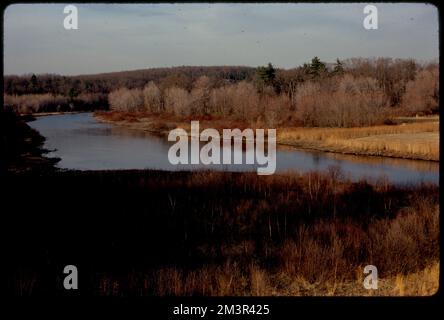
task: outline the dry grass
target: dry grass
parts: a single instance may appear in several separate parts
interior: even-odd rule
[[[389,125],[355,128],[286,128],[278,130],[278,142],[303,148],[308,148],[326,151],[358,154],[367,155],[375,155],[408,158],[439,161],[439,121],[431,121],[429,122],[406,123],[398,125]]]
[[[292,138],[298,140],[318,140],[335,139],[339,140],[360,138],[377,135],[388,134],[413,133],[424,132],[438,132],[439,128],[439,121],[432,121],[424,123],[415,123],[402,125],[386,125],[366,127],[348,128],[284,128],[280,130],[280,135],[282,139],[287,138]]]
[[[433,294],[438,286],[439,232],[439,206],[431,189],[413,190],[408,196],[381,182],[371,192],[368,185],[341,183],[331,172],[329,177],[314,172],[301,178],[291,175],[275,176],[259,181],[249,175],[238,176],[235,183],[251,196],[254,189],[271,200],[259,199],[253,201],[247,198],[229,205],[231,214],[214,209],[223,222],[211,222],[207,227],[210,233],[213,228],[228,227],[223,240],[211,244],[201,242],[195,252],[208,258],[204,263],[191,266],[173,263],[169,265],[147,270],[140,270],[130,275],[134,285],[122,290],[131,294],[166,296],[298,296],[423,295]],[[187,181],[187,188],[208,189],[209,185],[219,184],[228,185],[236,189],[232,182],[220,181],[221,175],[216,173],[200,173],[191,175]],[[363,269],[366,264],[377,265],[380,279],[378,290],[370,291],[363,288]],[[200,230],[210,216],[199,217]],[[382,201],[376,210],[374,201]],[[325,204],[319,209],[314,204]],[[297,205],[308,206],[302,210]],[[240,235],[234,230],[242,230]],[[309,215],[304,216],[303,210]]]
[[[363,150],[361,151],[377,155],[386,155],[418,158],[426,160],[439,160],[439,132],[428,132],[422,133],[417,133],[388,134],[372,136],[345,141],[342,143],[350,149]]]
[[[81,225],[92,226],[79,238],[67,243],[51,242],[51,260],[60,259],[61,246],[73,255],[82,257],[96,283],[89,286],[98,295],[176,295],[180,296],[199,295],[229,296],[262,295],[362,295],[370,293],[362,288],[364,266],[370,264],[377,266],[381,283],[380,290],[370,294],[377,295],[432,294],[436,284],[437,272],[434,266],[439,259],[439,186],[432,184],[394,186],[381,179],[370,184],[364,181],[352,182],[341,178],[341,172],[331,169],[327,172],[258,176],[254,173],[129,171],[57,172],[30,180],[25,176],[14,176],[5,180],[8,192],[5,197],[9,202],[13,195],[20,195],[14,203],[18,212],[30,213],[25,216],[11,215],[13,231],[29,236],[20,240],[10,260],[17,264],[16,270],[23,270],[10,282],[16,292],[24,295],[42,290],[44,278],[38,271],[48,269],[47,259],[40,260],[48,250],[48,242],[37,235],[48,232],[53,240],[57,235],[46,229],[48,219],[58,215],[57,209],[80,188],[85,195],[93,195],[88,203],[74,202],[69,212],[79,212],[76,222],[67,232],[74,232]],[[55,211],[38,225],[43,216],[34,214],[43,195],[35,190],[51,194],[56,204],[47,209]],[[25,193],[29,195],[25,203],[20,196]],[[61,225],[70,225],[61,219]],[[37,270],[35,274],[25,270]],[[22,222],[29,221],[29,227]],[[53,282],[47,282],[52,289]]]
[[[234,263],[216,267],[205,266],[197,270],[186,272],[179,268],[166,268],[153,272],[141,275],[133,274],[129,276],[132,280],[140,295],[153,294],[157,296],[302,296],[430,296],[435,294],[439,287],[439,262],[437,260],[423,269],[406,275],[400,274],[393,276],[378,279],[378,289],[365,289],[363,285],[364,277],[363,268],[355,268],[356,279],[352,280],[346,280],[338,278],[324,282],[320,281],[310,281],[301,276],[291,276],[283,272],[273,273],[261,268],[257,265],[251,265],[247,272],[242,272],[239,266]],[[108,276],[103,276],[99,280],[99,295],[116,296],[120,295],[121,281]]]
[[[438,261],[432,265],[427,267],[419,272],[413,273],[406,275],[399,274],[395,278],[391,278],[385,281],[387,283],[386,285],[390,288],[394,288],[387,294],[391,295],[406,296],[429,296],[433,295],[438,292],[439,284],[439,274],[440,270]]]
[[[415,115],[417,116],[405,117],[397,117],[393,118],[393,122],[397,124],[408,123],[428,122],[435,121],[439,121],[439,115],[435,115],[423,116]]]

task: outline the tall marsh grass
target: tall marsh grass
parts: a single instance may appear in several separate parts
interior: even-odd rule
[[[347,181],[337,170],[332,169],[327,172],[258,176],[254,173],[131,171],[58,172],[41,175],[21,174],[2,179],[8,186],[4,199],[14,206],[14,213],[4,215],[10,233],[14,235],[15,249],[5,252],[15,270],[24,270],[17,281],[9,280],[15,292],[45,292],[49,289],[64,292],[63,288],[55,289],[50,270],[58,270],[69,262],[79,266],[87,276],[82,283],[83,290],[91,295],[310,295],[369,294],[361,290],[363,267],[368,264],[376,264],[381,279],[390,284],[380,294],[408,294],[395,289],[394,278],[402,278],[404,283],[412,280],[411,275],[427,270],[439,261],[439,187],[432,184],[395,186],[383,180],[372,183]],[[436,280],[414,283],[420,294],[434,291]],[[33,270],[27,286],[25,270]],[[41,200],[50,197],[51,205]],[[23,202],[22,194],[27,194],[27,200]]]
[[[421,159],[428,160],[439,160],[439,121],[428,122],[408,123],[397,125],[386,125],[369,127],[351,128],[285,128],[278,130],[278,142],[322,149],[350,153],[356,153]]]

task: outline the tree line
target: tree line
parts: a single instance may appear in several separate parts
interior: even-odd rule
[[[191,89],[193,82],[203,74],[219,81],[232,82],[251,79],[255,72],[255,68],[239,66],[216,66],[212,67],[198,66],[185,66],[181,67],[159,68],[140,70],[116,72],[88,75],[66,76],[52,74],[43,74],[39,75],[31,74],[26,74],[21,76],[15,75],[8,75],[4,77],[4,93],[11,95],[36,94],[51,93],[49,94],[68,96],[77,95],[81,93],[88,94],[97,94],[108,93],[121,87],[134,88],[142,88],[151,81],[156,81],[163,87],[168,87],[175,84],[183,86],[184,88]]]
[[[421,65],[412,60],[375,59],[352,59],[344,61],[337,60],[334,64],[328,65],[315,56],[311,61],[298,68],[289,70],[276,69],[271,63],[258,68],[250,80],[221,84],[206,75],[199,77],[193,84],[191,90],[177,84],[165,89],[152,80],[143,88],[121,88],[110,93],[108,100],[112,111],[131,112],[165,113],[183,117],[206,115],[222,116],[245,122],[252,126],[265,124],[272,127],[290,125],[338,127],[364,126],[386,123],[394,116],[434,113],[438,111],[439,88],[438,66],[434,64]]]
[[[315,57],[310,62],[293,69],[276,69],[271,63],[257,68],[241,67],[190,67],[164,68],[95,75],[68,77],[45,75],[25,77],[6,76],[4,85],[5,105],[17,110],[37,112],[50,109],[93,109],[102,108],[125,112],[166,113],[184,117],[195,115],[208,115],[228,117],[254,125],[265,123],[272,126],[291,125],[343,127],[379,124],[396,115],[430,114],[438,112],[439,90],[439,69],[436,63],[421,64],[411,59],[397,59],[383,58],[371,59],[355,58],[328,64]]]

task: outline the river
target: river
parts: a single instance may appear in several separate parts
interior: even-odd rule
[[[53,151],[48,155],[62,158],[57,167],[68,169],[90,170],[109,169],[150,169],[173,170],[190,170],[207,169],[237,171],[245,171],[256,170],[256,165],[182,165],[176,166],[169,163],[167,154],[171,144],[166,138],[139,131],[98,122],[91,113],[80,113],[44,116],[38,117],[34,120],[28,124],[39,132],[46,138],[45,148]],[[315,170],[326,170],[333,167],[339,168],[344,175],[354,180],[363,178],[375,180],[385,177],[392,183],[401,184],[417,184],[423,182],[439,183],[439,163],[435,162],[379,157],[368,157],[301,150],[285,147],[278,147],[276,155],[276,172],[292,171],[305,172]]]

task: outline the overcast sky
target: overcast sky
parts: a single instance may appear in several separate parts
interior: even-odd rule
[[[366,30],[363,26],[365,4],[202,4],[78,4],[79,30],[64,30],[63,23],[65,16],[62,4],[18,4],[7,7],[4,14],[4,74],[40,73],[54,73],[70,75],[186,65],[234,65],[257,66],[271,62],[278,67],[287,68],[298,66],[316,56],[327,62],[333,62],[336,58],[363,57],[395,57],[428,60],[439,57],[438,12],[435,6],[423,4],[377,4],[379,25],[378,30]]]

